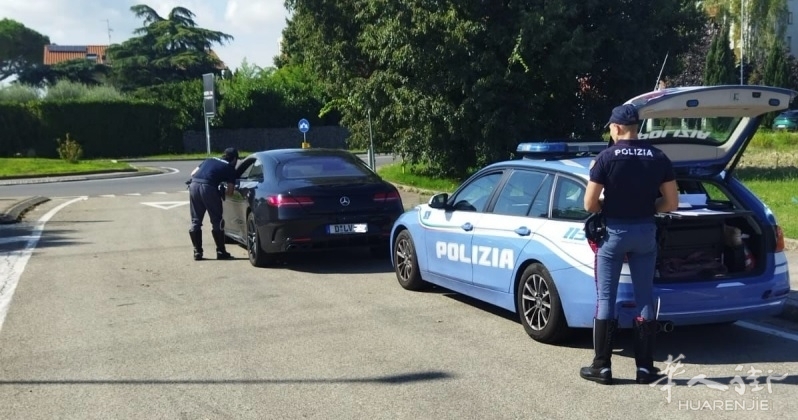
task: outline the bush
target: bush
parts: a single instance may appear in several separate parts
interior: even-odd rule
[[[36,88],[18,84],[14,84],[0,89],[0,102],[15,103],[22,103],[39,100],[39,93]]]
[[[80,140],[84,158],[121,157],[132,157],[182,152],[182,131],[175,123],[175,111],[161,104],[141,101],[99,101],[78,100],[74,101],[39,101],[24,103],[0,103],[0,156],[11,156],[19,154],[58,158],[57,148],[53,147],[53,141],[67,133]]]
[[[89,88],[85,85],[64,80],[58,82],[53,86],[48,88],[44,99],[47,101],[79,100],[85,98],[88,94]]]
[[[65,140],[57,139],[58,146],[57,150],[60,158],[68,162],[73,163],[78,163],[83,154],[82,148],[78,142],[73,139],[72,140],[67,132]]]
[[[126,96],[114,88],[109,86],[91,86],[66,80],[61,80],[47,90],[44,100],[49,101],[94,101],[101,102],[120,101],[125,100]]]

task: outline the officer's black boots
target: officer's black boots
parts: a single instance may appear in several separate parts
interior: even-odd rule
[[[231,254],[226,251],[225,242],[225,236],[223,231],[212,231],[213,238],[215,242],[217,259],[220,260],[225,260],[234,259]]]
[[[193,247],[194,247],[194,260],[200,260],[203,258],[202,239],[202,232],[198,230],[196,231],[191,231],[189,232]]]
[[[653,364],[653,356],[655,340],[658,328],[657,321],[647,320],[636,318],[633,323],[634,335],[634,348],[636,365],[637,369],[636,376],[636,382],[640,384],[649,384],[655,382],[664,377],[660,372]]]
[[[594,319],[593,336],[595,354],[594,359],[591,365],[580,369],[580,376],[585,379],[607,385],[611,385],[613,381],[611,369],[611,360],[614,338],[617,327],[617,320],[604,320]]]

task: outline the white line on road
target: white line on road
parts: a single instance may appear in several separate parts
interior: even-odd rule
[[[768,334],[787,339],[793,341],[798,342],[798,334],[789,333],[782,330],[768,327],[744,321],[739,321],[734,324],[745,328]]]
[[[1,330],[11,302],[15,289],[28,261],[32,254],[40,238],[45,225],[58,211],[75,202],[88,199],[85,195],[63,203],[52,209],[42,216],[37,222],[32,231],[25,248],[20,251],[16,251],[10,252],[3,256],[3,260],[0,264],[0,330]]]

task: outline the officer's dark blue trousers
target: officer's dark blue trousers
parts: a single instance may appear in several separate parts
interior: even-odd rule
[[[221,194],[217,185],[206,184],[193,181],[189,186],[191,223],[190,232],[200,231],[202,226],[205,213],[207,212],[210,220],[213,231],[223,231],[223,221],[222,217],[223,211]]]
[[[607,226],[607,235],[599,247],[596,258],[596,278],[598,298],[596,318],[604,320],[616,318],[616,309],[617,291],[625,256],[628,257],[628,263],[633,285],[636,307],[640,311],[639,316],[647,320],[654,320],[653,295],[653,282],[657,253],[656,226],[653,220],[620,220],[608,218],[606,222]]]

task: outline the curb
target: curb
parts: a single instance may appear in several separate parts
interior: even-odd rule
[[[79,181],[103,179],[109,179],[133,177],[148,176],[170,172],[158,167],[142,167],[138,170],[130,171],[98,172],[94,172],[81,174],[40,175],[35,177],[22,178],[24,177],[0,179],[0,186],[7,185],[17,185]]]
[[[17,223],[19,220],[21,215],[35,206],[50,200],[48,197],[34,196],[17,202],[6,210],[4,213],[0,213],[0,224],[8,224]]]

